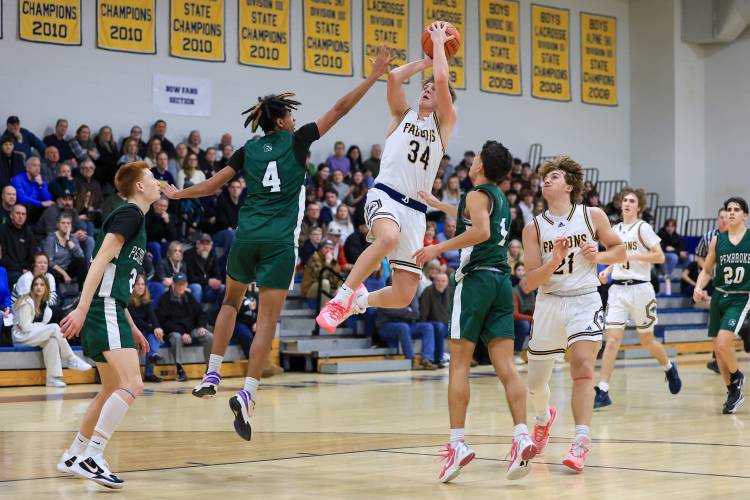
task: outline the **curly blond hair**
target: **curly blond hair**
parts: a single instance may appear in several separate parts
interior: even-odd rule
[[[540,175],[543,181],[549,173],[555,170],[559,170],[564,172],[566,184],[572,187],[570,194],[570,199],[572,204],[580,203],[582,197],[584,180],[583,175],[583,167],[577,162],[569,156],[561,156],[550,160],[545,161],[539,169]]]

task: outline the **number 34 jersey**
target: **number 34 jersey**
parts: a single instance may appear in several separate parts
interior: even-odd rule
[[[568,253],[548,281],[540,285],[540,291],[544,293],[566,295],[580,291],[595,289],[599,284],[596,264],[585,258],[581,252],[581,246],[589,242],[598,243],[595,238],[595,233],[587,208],[582,205],[574,205],[568,215],[557,217],[553,216],[547,211],[534,217],[533,221],[537,234],[543,263],[547,263],[552,257],[552,251],[555,241],[559,237],[568,238],[570,245]]]
[[[397,127],[386,139],[380,165],[380,171],[376,181],[390,187],[408,197],[421,201],[418,194],[419,191],[431,192],[432,188],[443,153],[443,147],[438,119],[435,113],[423,118],[419,118],[418,113],[411,109],[407,110]]]

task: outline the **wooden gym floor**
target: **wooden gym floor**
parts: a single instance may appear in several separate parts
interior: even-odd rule
[[[260,387],[252,442],[244,442],[235,435],[226,399],[241,386],[242,378],[226,379],[220,396],[207,402],[188,395],[194,382],[148,384],[146,394],[137,400],[105,453],[111,466],[127,483],[118,498],[220,498],[227,494],[242,498],[521,498],[631,499],[640,498],[747,498],[750,485],[750,401],[735,415],[725,416],[718,413],[725,397],[720,378],[705,368],[706,356],[690,355],[677,359],[684,385],[679,396],[669,395],[660,368],[651,360],[619,362],[611,392],[615,405],[595,413],[592,429],[594,444],[583,475],[571,474],[560,464],[574,430],[569,405],[571,383],[565,366],[557,368],[552,379],[552,401],[560,409],[546,453],[534,460],[531,474],[521,481],[509,482],[504,477],[512,427],[502,390],[488,366],[474,369],[466,437],[478,456],[453,484],[443,485],[435,480],[441,468],[435,457],[447,438],[447,371],[350,375],[289,374],[269,379]],[[63,477],[54,467],[60,454],[71,441],[80,418],[97,386],[83,385],[60,390],[36,387],[0,389],[0,498],[67,499],[100,498],[111,491],[80,479]],[[747,355],[742,354],[742,368],[750,372]]]

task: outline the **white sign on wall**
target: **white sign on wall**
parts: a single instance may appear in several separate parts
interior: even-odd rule
[[[157,113],[163,113],[193,116],[211,116],[211,80],[179,76],[159,74],[153,74],[153,110]]]

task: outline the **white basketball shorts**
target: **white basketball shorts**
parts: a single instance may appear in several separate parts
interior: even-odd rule
[[[602,305],[600,296],[597,291],[583,295],[568,297],[559,296],[540,292],[537,295],[534,313],[534,321],[528,345],[528,358],[542,360],[564,354],[569,346],[581,340],[596,341],[601,341],[604,326]]]
[[[372,231],[374,222],[379,219],[389,219],[395,221],[400,229],[400,239],[398,247],[388,256],[392,268],[404,270],[420,274],[422,269],[416,265],[416,261],[413,256],[415,252],[423,247],[426,224],[426,219],[423,213],[395,201],[389,195],[377,188],[373,188],[368,191],[365,208],[365,218],[370,231],[367,237],[368,241],[373,242],[375,237]]]
[[[620,285],[614,284],[609,288],[609,292],[606,313],[606,328],[625,328],[628,319],[632,319],[639,332],[652,331],[657,322],[657,316],[656,312],[657,304],[654,289],[650,282],[632,285]]]

